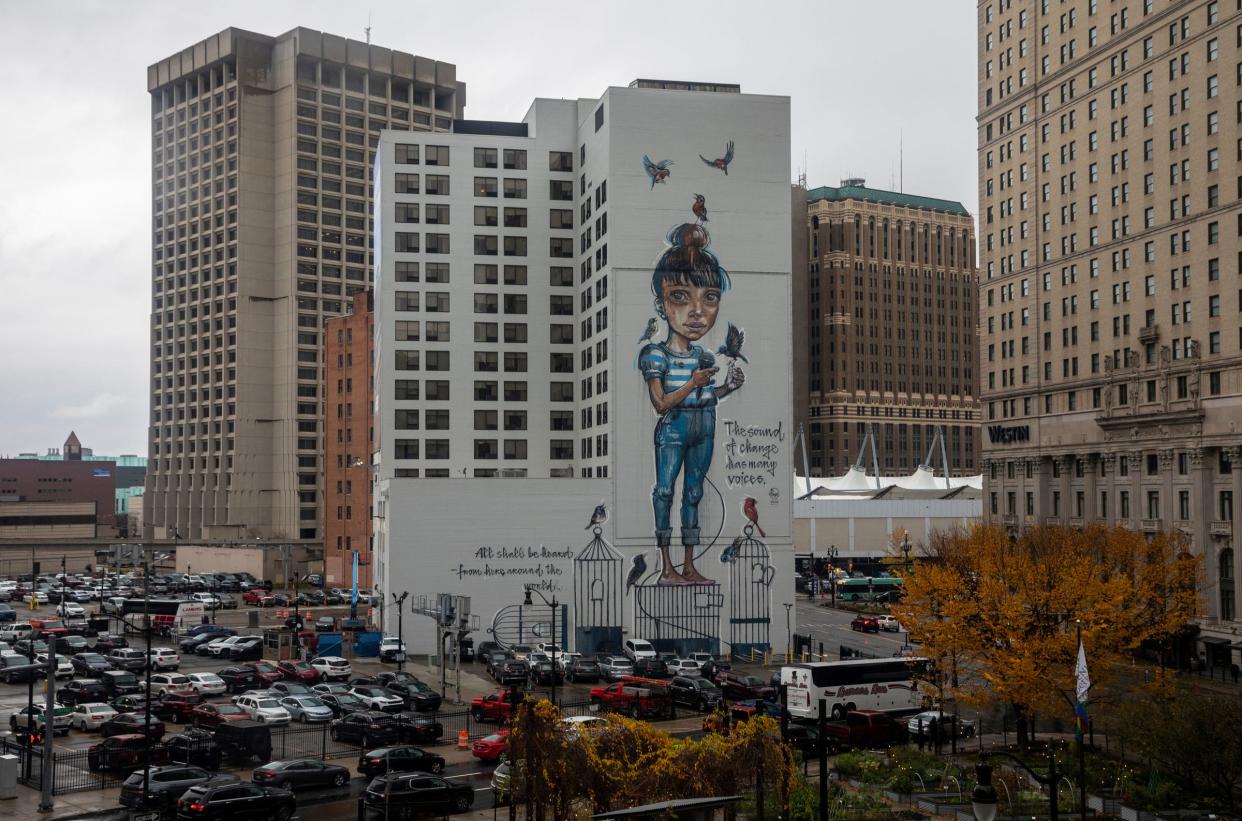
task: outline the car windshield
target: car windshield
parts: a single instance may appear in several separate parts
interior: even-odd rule
[[[244,714],[245,712],[241,707],[229,704],[217,705],[216,708],[217,712],[222,715],[231,715]]]
[[[763,686],[763,682],[758,677],[748,676],[743,679],[744,683],[748,686]]]
[[[304,707],[321,707],[325,705],[317,698],[310,697],[301,697],[294,699],[298,704]]]
[[[262,663],[254,665],[254,670],[259,673],[269,673],[278,672],[278,669],[268,664]]]
[[[278,701],[271,699],[263,699],[256,702],[258,708],[265,709],[270,709],[279,707],[280,705]]]

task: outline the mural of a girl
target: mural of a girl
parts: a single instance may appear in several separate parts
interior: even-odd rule
[[[716,325],[723,295],[730,289],[730,277],[709,248],[710,238],[702,223],[675,225],[667,234],[668,246],[654,268],[651,285],[657,313],[669,326],[665,341],[645,344],[639,356],[638,366],[647,387],[649,398],[659,418],[654,431],[656,482],[652,493],[656,541],[663,559],[659,584],[711,584],[694,566],[694,552],[700,543],[699,506],[713,455],[717,402],[742,387],[746,375],[731,363],[721,384],[714,382],[719,369],[714,355],[698,344]],[[674,567],[669,554],[672,532],[670,519],[678,473],[682,475],[680,518],[684,559],[680,572]]]

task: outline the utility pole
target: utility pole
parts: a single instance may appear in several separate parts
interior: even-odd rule
[[[828,815],[828,776],[827,755],[827,700],[822,698],[818,700],[818,736],[819,770],[818,799],[819,797],[818,816],[819,821],[827,821]]]
[[[148,743],[144,745],[143,764],[143,791],[144,801],[149,792],[151,760],[151,746],[149,740],[151,721],[151,684],[152,630],[150,610],[151,566],[151,545],[143,545],[142,552],[144,575],[144,628],[146,643],[145,685],[144,734],[148,739]],[[179,530],[173,528],[174,553],[179,543]]]
[[[403,605],[409,594],[408,591],[403,591],[399,597],[396,593],[391,594],[398,613],[398,625],[399,650],[397,658],[398,671],[403,671],[405,658],[405,652],[403,628]]]
[[[44,747],[42,756],[41,777],[41,799],[38,810],[42,813],[51,812],[54,808],[53,792],[52,788],[55,775],[54,748],[54,729],[56,649],[56,635],[48,635],[47,640],[46,699],[45,704],[43,741]],[[32,635],[31,641],[33,646],[34,639]],[[62,585],[62,602],[63,600],[63,583]]]

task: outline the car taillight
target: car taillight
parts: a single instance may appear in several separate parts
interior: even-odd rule
[[[198,802],[193,802],[188,805],[187,809],[194,812],[200,812],[205,811],[206,805],[202,803]]]
[[[371,764],[377,764],[375,765],[381,764],[383,763],[383,759],[379,758],[372,758],[370,761]]]

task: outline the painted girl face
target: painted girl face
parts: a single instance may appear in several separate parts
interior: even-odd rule
[[[661,284],[661,299],[666,319],[672,331],[690,341],[697,341],[711,331],[717,319],[721,298],[721,289],[716,287],[703,287],[666,281]]]

